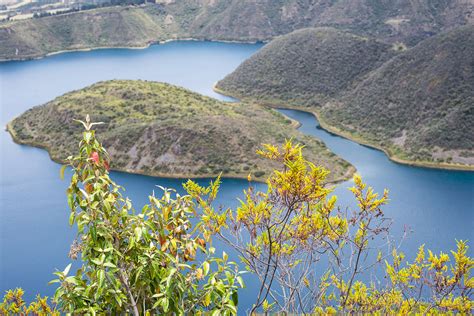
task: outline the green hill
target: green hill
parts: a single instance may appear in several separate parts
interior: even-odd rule
[[[293,0],[208,0],[204,1],[188,0],[158,0],[156,4],[128,7],[109,7],[54,16],[9,22],[0,24],[0,60],[33,58],[60,51],[104,47],[142,47],[158,41],[180,38],[250,41],[265,40],[303,28],[310,27],[327,26],[345,30],[364,36],[371,36],[390,43],[403,42],[410,46],[425,38],[444,30],[468,23],[472,23],[472,4],[468,1],[451,1],[441,0],[421,1],[399,0],[394,1],[352,0],[327,1]]]
[[[217,83],[216,88],[232,95],[237,96],[243,99],[250,98],[259,102],[291,105],[296,106],[311,106],[321,103],[348,88],[365,74],[379,66],[395,54],[392,46],[378,41],[331,28],[315,28],[301,30],[276,38],[243,63],[233,72]]]
[[[354,89],[348,92],[337,101],[327,103],[321,111],[321,118],[328,124],[356,138],[385,149],[395,158],[409,161],[420,164],[438,164],[446,166],[474,168],[474,26],[467,26],[427,39],[408,51],[394,58],[373,72]]]
[[[98,83],[81,90],[70,92],[46,104],[32,108],[8,124],[8,129],[16,142],[46,148],[54,160],[61,161],[75,151],[81,135],[82,126],[72,121],[90,114],[93,120],[106,122],[97,128],[101,140],[112,156],[112,169],[129,172],[172,177],[202,177],[215,176],[222,172],[225,177],[245,177],[251,172],[256,179],[260,179],[275,167],[267,159],[262,159],[255,153],[262,143],[282,144],[287,138],[306,145],[305,152],[311,160],[332,169],[331,181],[346,179],[354,172],[354,168],[328,150],[322,142],[297,131],[294,122],[273,110],[250,104],[222,102],[178,87],[162,83],[141,81],[108,81]]]
[[[321,124],[327,129],[358,141],[384,150],[393,159],[401,162],[427,166],[466,169],[474,169],[474,134],[472,130],[474,119],[474,26],[470,25],[436,35],[389,59],[390,50],[386,45],[342,32],[317,29],[298,31],[276,39],[217,84],[217,89],[226,94],[264,103],[307,109],[318,113]]]

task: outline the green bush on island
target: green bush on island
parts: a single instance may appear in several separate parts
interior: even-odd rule
[[[138,210],[121,194],[123,189],[109,178],[110,157],[95,136],[94,125],[87,116],[78,155],[67,158],[74,172],[66,195],[71,209],[69,224],[78,226],[78,236],[71,246],[69,256],[73,259],[81,258],[82,266],[73,274],[70,265],[54,274],[58,277],[50,283],[59,285],[53,299],[39,297],[29,305],[22,300],[22,289],[8,291],[0,305],[0,314],[58,315],[62,313],[96,314],[171,315],[197,314],[234,315],[238,310],[238,290],[243,284],[237,264],[230,262],[227,253],[217,257],[210,241],[216,236],[227,242],[240,254],[241,262],[261,282],[252,311],[296,313],[335,314],[379,313],[384,314],[470,314],[474,305],[472,299],[473,279],[470,275],[474,260],[467,255],[467,242],[459,241],[451,257],[446,253],[435,254],[421,246],[413,263],[405,263],[405,256],[395,247],[385,244],[377,246],[373,240],[388,234],[389,225],[381,207],[387,202],[388,191],[380,197],[356,175],[352,190],[359,208],[346,214],[336,207],[336,199],[327,183],[328,170],[305,160],[301,146],[287,142],[280,147],[265,145],[257,154],[278,163],[279,167],[267,176],[267,192],[254,192],[251,181],[237,210],[216,210],[211,204],[218,194],[220,177],[204,188],[190,180],[184,186],[188,194],[180,195],[169,189],[163,189],[161,196],[151,195],[149,204]],[[366,285],[360,279],[362,275],[374,271],[378,265],[385,266],[387,283]],[[323,268],[323,275],[318,275],[316,267]],[[376,258],[369,255],[376,250]],[[65,166],[60,170],[64,176]]]

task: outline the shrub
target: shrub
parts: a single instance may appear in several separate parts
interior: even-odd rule
[[[150,203],[138,211],[133,209],[131,202],[121,195],[122,188],[109,178],[109,159],[106,151],[96,139],[94,131],[90,129],[94,124],[87,118],[83,135],[78,156],[68,158],[74,172],[67,192],[69,205],[71,209],[70,224],[77,224],[78,237],[71,247],[70,257],[76,259],[80,256],[83,266],[73,274],[69,274],[71,265],[61,272],[56,272],[57,278],[51,282],[60,284],[53,298],[61,311],[72,313],[104,313],[111,314],[130,313],[135,315],[154,314],[181,314],[212,311],[224,315],[237,313],[237,288],[243,284],[234,263],[229,262],[226,253],[220,258],[213,256],[215,250],[208,246],[212,237],[201,224],[193,225],[192,220],[196,215],[195,202],[190,195],[182,196],[169,189],[164,189],[161,197],[153,195],[149,197]]]
[[[274,172],[267,178],[267,192],[255,192],[252,187],[245,191],[245,196],[237,210],[215,211],[211,204],[201,203],[203,211],[203,221],[210,231],[218,236],[239,253],[242,262],[248,270],[256,275],[260,282],[252,312],[259,310],[288,313],[397,314],[409,314],[454,313],[469,314],[473,307],[472,296],[473,280],[470,275],[474,260],[467,255],[467,243],[461,240],[457,244],[457,251],[453,252],[454,264],[448,265],[451,259],[447,254],[434,255],[430,250],[427,255],[422,245],[414,262],[403,264],[405,257],[390,241],[389,231],[390,222],[381,209],[388,199],[387,191],[380,197],[356,175],[351,189],[357,202],[358,209],[347,212],[336,207],[336,196],[331,196],[332,189],[325,184],[329,171],[305,160],[302,154],[302,146],[288,142],[280,148],[269,145],[259,152],[261,156],[280,163],[281,169]],[[364,276],[377,276],[377,266],[385,267],[386,285],[366,285],[363,281]],[[202,201],[204,189],[190,180],[185,186],[191,195]]]

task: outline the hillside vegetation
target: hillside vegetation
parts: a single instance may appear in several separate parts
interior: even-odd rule
[[[388,150],[394,157],[416,162],[474,166],[474,26],[468,26],[436,36],[426,40],[403,54],[394,58],[373,72],[354,89],[349,91],[337,101],[327,103],[321,111],[321,117],[326,123],[352,135]]]
[[[235,71],[217,84],[217,89],[224,93],[246,99],[288,107],[297,107],[316,112],[323,126],[332,131],[363,143],[383,149],[392,158],[401,162],[427,166],[466,169],[474,168],[474,134],[472,130],[474,119],[474,26],[470,25],[436,35],[405,51],[394,54],[385,44],[332,30],[320,29],[298,31],[276,39],[268,44],[258,53],[246,61]]]
[[[172,27],[163,28],[165,16],[159,13],[153,14],[142,8],[132,8],[112,7],[76,13],[33,19],[10,23],[0,28],[0,59],[28,59],[59,51],[68,50],[85,49],[99,47],[142,47],[154,41],[171,37]]]
[[[3,23],[0,27],[0,60],[33,58],[60,51],[101,47],[141,47],[162,40],[181,38],[194,38],[198,39],[252,41],[265,40],[305,27],[328,26],[347,30],[362,35],[370,35],[391,43],[402,41],[410,46],[425,38],[444,30],[473,22],[473,1],[458,0],[450,1],[443,0],[421,1],[397,0],[393,1],[353,0],[328,1],[322,0],[284,0],[280,1],[266,0],[259,1],[247,0],[167,0],[138,7],[110,7],[55,16]]]
[[[257,180],[268,174],[276,164],[257,155],[256,150],[264,143],[281,144],[289,138],[306,145],[305,152],[314,162],[332,169],[331,181],[346,179],[354,172],[353,167],[329,151],[321,141],[302,134],[295,129],[295,123],[273,110],[250,104],[221,102],[178,87],[162,83],[141,81],[109,81],[97,83],[81,90],[70,92],[44,105],[32,108],[8,124],[8,128],[16,142],[47,148],[53,160],[62,161],[76,150],[82,125],[72,123],[72,119],[83,118],[89,113],[93,120],[106,123],[97,127],[101,139],[111,155],[113,169],[159,176],[182,177],[202,177],[215,176],[222,172],[224,176],[246,178],[249,173]]]
[[[297,106],[311,106],[322,102],[348,88],[365,74],[379,66],[395,54],[392,46],[375,40],[330,28],[311,28],[301,30],[276,38],[255,54],[244,62],[233,72],[217,83],[216,88],[230,93],[241,98],[251,98],[260,102],[268,103],[287,104]]]
[[[358,34],[371,35],[391,42],[402,41],[410,45],[441,31],[451,27],[474,22],[474,5],[472,1],[460,0],[424,0],[420,1],[402,0],[339,0],[335,1],[319,0],[220,0],[200,0],[203,5],[198,20],[192,24],[199,27],[193,28],[197,34],[225,38],[266,39],[291,32],[295,30],[307,27],[329,26],[349,30]],[[172,1],[178,3],[183,1]]]

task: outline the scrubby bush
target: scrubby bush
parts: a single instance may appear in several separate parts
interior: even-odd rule
[[[220,315],[236,314],[237,304],[237,289],[244,285],[235,264],[229,261],[225,253],[218,257],[214,256],[215,249],[210,246],[211,236],[202,224],[192,225],[197,214],[195,208],[196,201],[189,195],[182,196],[169,189],[164,189],[161,197],[153,195],[149,197],[149,204],[136,211],[130,201],[121,195],[122,188],[109,178],[109,155],[95,137],[95,132],[90,128],[94,125],[87,119],[84,123],[85,129],[78,156],[68,158],[74,171],[67,193],[68,203],[71,209],[69,223],[77,225],[78,235],[71,247],[69,255],[72,259],[80,258],[83,264],[75,273],[71,273],[71,263],[63,271],[55,272],[57,278],[50,282],[59,284],[53,300],[61,312],[78,314],[114,314],[129,313],[134,315],[157,314],[182,314],[204,312],[214,312]],[[38,302],[28,307],[19,302],[22,294],[21,290],[7,293],[0,310],[4,314],[21,312],[34,313],[36,304],[46,304],[46,299],[38,298]]]
[[[263,157],[279,162],[282,168],[274,172],[267,178],[267,192],[257,192],[250,186],[237,210],[216,211],[208,202],[202,202],[203,221],[210,231],[236,250],[247,270],[256,275],[260,282],[253,311],[296,313],[341,314],[375,313],[380,314],[426,314],[453,313],[470,314],[474,305],[472,299],[473,278],[469,277],[474,261],[467,254],[468,245],[465,241],[457,241],[457,250],[452,252],[452,258],[446,253],[435,254],[421,246],[413,263],[406,262],[404,254],[391,242],[389,234],[390,221],[383,213],[382,207],[388,200],[388,191],[380,196],[364,183],[358,174],[354,178],[354,185],[351,189],[357,202],[358,210],[343,211],[336,207],[336,196],[331,195],[332,189],[327,186],[326,178],[330,171],[304,160],[301,146],[287,142],[281,149],[268,144],[259,152]],[[192,196],[201,201],[209,201],[203,197],[206,190],[190,180],[185,187]],[[388,282],[364,284],[366,276],[380,277]]]

